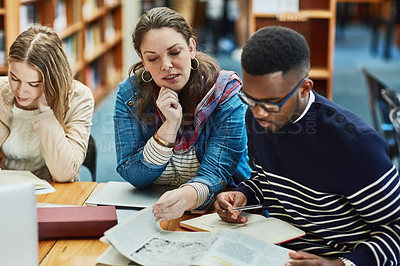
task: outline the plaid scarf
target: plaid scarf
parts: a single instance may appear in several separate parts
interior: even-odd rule
[[[206,124],[208,116],[209,117],[217,106],[226,102],[238,92],[241,87],[241,81],[235,72],[222,70],[219,75],[216,82],[203,99],[199,103],[196,107],[194,113],[194,128],[184,131],[182,125],[179,130],[176,143],[174,147],[174,154],[183,154],[189,151],[195,144]],[[159,109],[156,107],[155,100],[152,101],[155,107],[156,119],[156,126],[157,130],[165,121],[165,118]]]

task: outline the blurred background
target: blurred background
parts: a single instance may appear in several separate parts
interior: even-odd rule
[[[321,29],[322,33],[309,33],[308,38],[324,38],[331,33],[333,41],[333,47],[328,51],[328,47],[322,47],[323,52],[327,57],[332,56],[330,79],[331,85],[330,99],[351,110],[373,126],[370,107],[367,82],[361,69],[365,68],[392,89],[400,92],[400,55],[399,26],[394,7],[392,1],[348,1],[335,2],[336,13],[334,25],[328,25]],[[214,0],[213,1],[154,1],[152,5],[147,3],[141,7],[145,10],[153,6],[163,6],[167,2],[170,6],[180,11],[195,28],[198,36],[198,48],[215,56],[223,69],[236,71],[241,76],[240,56],[242,47],[249,33],[249,0]],[[115,91],[96,110],[92,132],[98,146],[98,182],[105,182],[112,180],[123,180],[115,171],[116,162],[112,119],[115,97]],[[318,23],[325,23],[321,21],[313,22],[312,25],[300,23],[293,28],[304,27],[303,31],[309,31]],[[310,45],[313,54],[317,45]],[[267,19],[276,20],[271,15]],[[331,1],[325,1],[329,7]],[[322,89],[318,92],[326,95]],[[276,23],[268,21],[267,25]],[[286,23],[281,22],[276,24],[281,25]]]
[[[122,181],[116,171],[113,118],[115,95],[119,82],[127,77],[129,67],[140,59],[133,50],[131,39],[131,33],[141,14],[154,6],[168,6],[180,12],[195,29],[198,39],[197,49],[214,55],[223,69],[236,71],[241,77],[240,54],[246,39],[259,28],[270,25],[279,25],[293,28],[305,36],[310,46],[312,67],[310,77],[315,81],[315,90],[319,93],[354,112],[384,135],[393,151],[391,155],[394,161],[398,161],[398,137],[396,129],[387,116],[389,111],[398,107],[385,103],[386,113],[382,111],[379,104],[372,106],[375,101],[382,100],[380,93],[383,88],[395,93],[395,98],[400,91],[400,0],[226,0],[59,0],[32,0],[26,1],[0,0],[0,71],[2,75],[7,75],[6,55],[10,44],[19,33],[34,23],[40,23],[54,27],[61,37],[77,79],[89,86],[93,91],[97,103],[93,120],[92,134],[97,152],[96,168],[97,182]],[[91,174],[85,166],[81,168],[81,181],[92,181]],[[380,84],[379,90],[373,86],[372,79]],[[373,112],[377,113],[378,118],[374,119]],[[378,93],[371,93],[374,88]]]

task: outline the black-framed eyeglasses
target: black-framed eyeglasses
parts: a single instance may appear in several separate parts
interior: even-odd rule
[[[239,98],[247,105],[251,107],[256,107],[256,105],[258,105],[263,108],[266,112],[279,113],[281,109],[281,108],[285,103],[296,91],[308,77],[309,76],[305,76],[296,86],[288,95],[279,102],[278,103],[274,102],[262,101],[257,100],[247,95],[242,91],[239,91],[238,94]]]

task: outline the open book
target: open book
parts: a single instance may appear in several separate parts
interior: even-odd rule
[[[50,185],[46,180],[38,178],[38,177],[29,171],[15,170],[0,170],[0,185],[14,184],[28,182],[34,183],[35,187],[35,191],[36,195],[41,194],[50,193],[56,191],[53,186]]]
[[[97,258],[96,265],[135,265],[135,263],[143,265],[258,265],[281,266],[291,259],[288,254],[290,250],[255,238],[235,230],[226,229],[214,233],[208,232],[186,232],[168,231],[161,229],[152,212],[151,208],[147,208],[132,215],[130,219],[109,229],[100,240],[111,246]]]
[[[180,226],[193,231],[201,231],[216,232],[223,229],[233,229],[264,241],[275,244],[282,243],[305,235],[305,232],[293,226],[288,223],[273,217],[267,218],[262,215],[242,212],[241,216],[246,216],[248,220],[246,223],[229,223],[222,220],[217,213],[207,214],[191,219],[185,220],[180,222]]]

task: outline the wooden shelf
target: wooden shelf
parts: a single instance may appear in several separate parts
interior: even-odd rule
[[[73,73],[78,73],[84,70],[85,63],[84,65],[83,61],[77,61],[79,62],[74,62],[76,63],[71,66],[72,68]]]
[[[37,2],[40,0],[19,0],[21,5],[24,5]]]
[[[323,79],[327,79],[331,77],[331,74],[329,70],[328,69],[316,68],[312,68],[310,71],[310,75],[309,73],[310,78]]]
[[[20,12],[22,6],[29,5],[36,13],[32,15],[38,19],[31,23],[38,23],[56,28],[60,38],[64,41],[65,50],[67,54],[76,79],[77,79],[91,88],[93,92],[95,100],[99,102],[111,92],[123,78],[123,63],[122,48],[123,44],[122,31],[122,0],[116,0],[109,4],[107,0],[10,0],[4,0],[4,7],[0,7],[0,17],[4,22],[6,54],[8,54],[8,48],[20,32],[21,25],[21,21],[26,19]],[[7,67],[0,67],[0,75],[7,75],[8,69]],[[56,10],[65,10],[66,13],[56,14]],[[90,14],[82,14],[87,10]],[[92,48],[84,50],[87,46]],[[89,2],[89,6],[83,6]]]
[[[58,33],[58,34],[62,40],[72,35],[73,34],[83,30],[84,28],[84,24],[81,22],[79,21],[69,26],[64,30],[63,31]]]
[[[297,17],[302,18],[306,18],[310,19],[315,18],[320,18],[331,19],[333,14],[331,12],[323,10],[304,10],[294,13],[276,13],[278,14],[272,13],[254,13],[254,15],[258,18],[274,18],[278,19],[281,17],[294,17],[293,21],[297,21],[299,19],[296,19]]]
[[[302,34],[306,39],[309,45],[311,52],[311,65],[310,78],[314,80],[314,89],[318,92],[332,100],[332,85],[333,65],[334,43],[336,16],[336,1],[332,0],[321,0],[317,1],[311,0],[299,0],[299,12],[265,13],[253,11],[253,3],[255,0],[249,0],[249,35],[262,27],[275,25],[291,28]]]
[[[105,53],[109,50],[114,46],[121,42],[122,38],[121,33],[117,33],[115,38],[113,40],[96,45],[95,49],[92,53],[85,55],[85,61],[89,62],[90,63],[92,62]]]
[[[87,18],[83,20],[87,23],[95,22],[94,21],[102,17],[106,14],[107,14],[108,10],[104,7],[100,8],[99,8],[96,10],[91,14],[90,14],[88,18]]]

